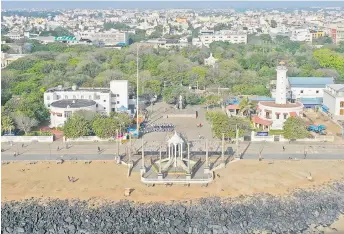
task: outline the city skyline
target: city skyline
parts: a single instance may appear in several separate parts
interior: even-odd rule
[[[338,1],[332,1],[328,2],[322,1],[315,1],[316,5],[313,1],[292,1],[288,2],[278,1],[217,1],[213,2],[207,1],[178,1],[178,4],[175,4],[175,1],[161,1],[157,4],[158,1],[104,1],[97,2],[91,1],[19,1],[6,1],[2,1],[2,9],[19,9],[30,8],[49,9],[84,8],[103,9],[107,8],[130,9],[152,9],[175,8],[205,9],[234,8],[254,9],[271,8],[288,8],[293,9],[297,8],[336,7],[344,7],[344,2]],[[197,2],[197,6],[195,6],[195,2]]]

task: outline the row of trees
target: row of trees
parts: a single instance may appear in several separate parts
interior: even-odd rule
[[[114,136],[118,133],[124,132],[128,126],[133,122],[128,115],[124,113],[112,113],[108,116],[101,115],[93,112],[81,110],[82,111],[75,112],[66,122],[63,128],[64,134],[67,138],[76,138],[80,137],[85,136],[95,135],[101,138],[109,138]]]
[[[139,64],[139,94],[150,96],[154,95],[161,96],[167,103],[174,104],[178,101],[179,94],[185,97],[185,104],[198,104],[206,101],[206,97],[190,90],[189,86],[197,86],[201,89],[215,87],[228,88],[231,95],[269,95],[267,84],[276,77],[275,67],[281,59],[288,61],[288,76],[332,76],[339,80],[344,80],[344,76],[341,51],[342,45],[328,47],[318,50],[300,42],[292,42],[287,38],[279,38],[275,40],[265,36],[255,38],[254,43],[245,45],[234,45],[223,42],[213,42],[209,48],[200,48],[189,46],[184,48],[158,49],[142,46],[140,48],[139,55],[140,59]],[[43,104],[43,94],[46,89],[57,85],[70,86],[74,84],[84,87],[108,87],[110,80],[127,79],[132,87],[131,91],[135,93],[136,81],[136,44],[119,50],[110,50],[83,45],[68,46],[62,43],[50,43],[46,46],[32,40],[29,45],[34,53],[22,59],[18,59],[2,70],[1,88],[2,104],[8,114],[18,112],[42,122],[48,120],[49,114]],[[208,57],[211,52],[219,60],[216,68],[204,66],[204,59]]]

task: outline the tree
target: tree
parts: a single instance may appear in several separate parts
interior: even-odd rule
[[[2,131],[5,131],[11,133],[11,131],[15,129],[14,123],[12,118],[11,117],[7,115],[3,115],[1,118],[1,127]]]
[[[115,135],[117,129],[119,129],[119,127],[118,123],[114,118],[110,117],[98,116],[93,122],[92,124],[92,128],[94,132],[98,137],[103,138],[109,138]]]
[[[12,48],[11,47],[5,44],[1,44],[1,51],[6,53],[8,51]]]
[[[31,131],[32,127],[36,126],[38,125],[38,121],[36,119],[32,118],[29,117],[21,114],[18,114],[14,117],[15,121],[15,122],[18,128],[19,129],[25,132],[25,136],[26,135]]]
[[[277,22],[275,20],[271,20],[271,24],[270,24],[272,28],[276,28],[277,26]]]
[[[239,131],[239,135],[241,136],[247,133],[250,128],[250,123],[248,119],[237,117],[231,117],[229,118],[225,113],[218,111],[210,111],[206,112],[206,118],[211,124],[213,133],[216,137],[221,138],[223,133],[226,139],[227,138],[232,138],[236,136],[236,127],[238,127]]]
[[[253,113],[255,109],[255,105],[247,98],[249,97],[244,97],[244,99],[240,102],[239,106],[241,114],[244,114],[242,115],[249,117],[247,116],[251,116],[252,112]]]
[[[220,96],[214,95],[208,95],[205,99],[205,105],[208,107],[206,108],[220,104],[221,98]]]
[[[126,113],[115,112],[111,112],[110,117],[114,118],[117,122],[119,127],[120,126],[122,128],[126,128],[130,126],[131,123],[132,125],[132,120],[128,114]]]
[[[63,127],[64,135],[68,138],[76,138],[90,135],[90,122],[84,118],[83,118],[79,115],[72,115],[72,117],[68,118]]]
[[[283,136],[287,139],[301,139],[305,138],[309,136],[309,133],[306,128],[306,124],[304,120],[300,117],[290,117],[284,122],[283,131]]]

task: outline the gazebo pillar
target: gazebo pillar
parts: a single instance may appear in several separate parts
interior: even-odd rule
[[[188,162],[187,167],[188,165],[188,172],[186,174],[186,178],[187,180],[191,180],[191,174],[190,159],[190,143],[187,143],[188,147],[188,154],[187,152],[188,157],[187,155]]]
[[[174,167],[177,167],[177,144],[174,144],[174,156],[173,154],[174,160]]]
[[[209,161],[208,156],[209,150],[208,143],[208,139],[206,139],[206,160],[204,169],[204,173],[207,174],[209,173]]]
[[[169,143],[168,146],[168,158],[171,159],[171,148]]]
[[[180,147],[180,159],[183,160],[183,154],[182,156],[183,150],[183,145],[181,142]]]

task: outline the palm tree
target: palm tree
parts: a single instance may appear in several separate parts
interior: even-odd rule
[[[253,112],[255,108],[254,104],[247,98],[249,97],[245,97],[240,103],[239,105],[240,113],[245,116],[247,117],[252,115],[250,114],[254,113]]]
[[[15,129],[14,123],[11,117],[6,115],[7,116],[2,116],[1,121],[1,127],[3,131],[6,131],[10,133],[11,135],[11,131]]]

